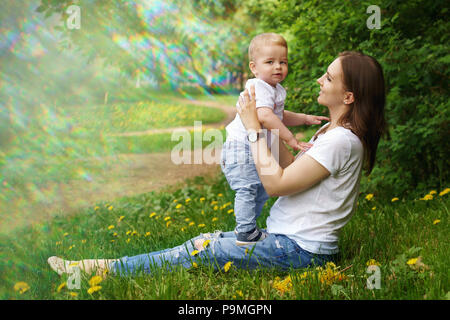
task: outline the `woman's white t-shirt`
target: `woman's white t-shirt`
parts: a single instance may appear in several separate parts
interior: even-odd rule
[[[349,221],[356,207],[364,154],[362,144],[358,137],[350,130],[342,127],[336,127],[318,136],[316,140],[311,139],[312,146],[306,153],[329,171],[330,175],[312,187],[302,192],[287,196],[280,197],[271,208],[270,215],[267,220],[267,229],[269,233],[283,234],[296,241],[304,249],[315,254],[333,254],[338,252],[338,238],[340,229]]]

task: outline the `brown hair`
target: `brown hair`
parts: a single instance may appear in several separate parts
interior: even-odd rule
[[[354,97],[354,101],[350,106],[349,110],[338,120],[338,124],[344,127],[349,127],[357,135],[362,142],[364,147],[366,169],[368,175],[372,171],[375,161],[377,148],[381,135],[386,132],[387,126],[384,113],[386,96],[383,72],[381,65],[372,57],[359,52],[351,51],[340,52],[339,56],[343,72],[343,82],[346,91],[352,92]]]
[[[288,48],[286,40],[280,35],[275,33],[263,33],[256,36],[251,40],[248,51],[250,61],[253,61],[254,58],[256,53],[259,48],[259,47],[267,45],[279,45],[285,47],[286,49]]]

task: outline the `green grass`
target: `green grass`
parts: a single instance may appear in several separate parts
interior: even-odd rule
[[[101,283],[102,289],[92,294],[87,293],[89,274],[82,277],[80,290],[69,290],[65,287],[57,293],[58,286],[67,280],[66,276],[60,277],[49,268],[45,260],[52,255],[75,260],[86,258],[115,258],[134,255],[175,246],[203,232],[211,232],[215,230],[234,230],[234,217],[232,212],[233,194],[221,174],[212,182],[199,177],[186,183],[183,187],[118,199],[110,203],[99,203],[70,217],[59,216],[50,221],[19,230],[14,235],[0,238],[0,299],[7,299],[442,299],[449,298],[448,258],[448,213],[449,195],[434,195],[432,201],[401,199],[395,202],[376,196],[368,201],[362,193],[355,215],[343,230],[340,239],[341,257],[337,264],[341,270],[350,266],[344,273],[345,279],[331,283],[321,282],[317,270],[311,268],[309,276],[303,279],[304,270],[292,270],[288,272],[273,270],[239,270],[233,267],[227,272],[214,272],[211,267],[201,265],[197,268],[186,270],[178,269],[170,273],[160,270],[151,275],[142,274],[132,277],[109,277]],[[370,290],[366,288],[367,272],[367,262],[373,258],[380,264],[381,280],[381,289]],[[258,221],[259,227],[264,227],[269,210],[275,199],[270,199],[263,210],[263,214]],[[273,286],[289,276],[292,284],[284,293]],[[14,284],[25,281],[31,289],[22,294],[13,290]],[[408,260],[419,257],[424,265],[407,265]],[[77,292],[77,297],[71,297],[70,292]]]

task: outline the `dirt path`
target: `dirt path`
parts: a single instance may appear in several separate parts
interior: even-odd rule
[[[98,159],[93,158],[86,160],[95,166],[104,162],[111,164],[103,171],[91,176],[91,180],[74,180],[67,183],[52,183],[41,189],[49,197],[44,201],[23,199],[17,208],[11,208],[13,213],[0,217],[0,233],[8,233],[17,228],[32,223],[50,219],[53,216],[62,214],[67,215],[74,213],[85,207],[93,207],[97,202],[106,201],[112,201],[117,198],[136,195],[183,183],[186,179],[198,176],[212,176],[220,172],[220,166],[216,164],[209,165],[205,164],[187,164],[175,165],[172,161],[169,153],[129,154],[120,154],[115,156]],[[224,106],[216,102],[187,100],[179,99],[178,102],[218,108],[224,111],[227,116],[222,122],[206,126],[208,128],[221,128],[228,124],[235,116],[235,108],[228,106]],[[121,135],[143,135],[162,132],[172,132],[180,127],[136,132],[129,132]],[[191,127],[182,127],[186,129],[191,129]]]

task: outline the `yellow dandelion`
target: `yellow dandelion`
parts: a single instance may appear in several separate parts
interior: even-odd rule
[[[216,204],[213,209],[213,210],[217,211],[218,210],[218,206]]]
[[[151,218],[157,214],[154,212],[152,212],[149,216],[149,218]]]
[[[436,190],[432,190],[428,193],[431,195],[437,194],[437,191]]]
[[[100,286],[92,286],[94,287],[90,287],[87,291],[88,294],[91,294],[100,290],[101,290],[102,287]]]
[[[374,206],[373,208],[372,206],[372,211],[376,210],[376,206]]]
[[[365,198],[365,199],[369,201],[372,200],[373,196],[374,198],[374,195],[370,193],[371,194],[367,194]]]
[[[218,203],[217,201],[213,200],[210,204],[210,205],[214,205]]]
[[[194,256],[198,254],[200,252],[198,250],[194,250],[191,252],[191,256]]]
[[[174,199],[173,202],[174,203],[178,202],[178,200],[176,199]]]
[[[113,234],[114,237],[117,237],[118,235],[117,231],[116,233],[115,231]]]
[[[66,237],[70,234],[66,232],[65,232],[63,235],[63,237]]]
[[[202,197],[199,199],[200,201],[201,202],[205,201],[205,197]]]
[[[243,294],[241,290],[237,290],[236,293],[241,297],[243,297]]]
[[[449,193],[450,192],[450,188],[447,188],[445,189],[439,193],[439,196],[443,196]]]
[[[223,268],[225,272],[228,272],[231,267],[233,263],[234,262],[230,261],[226,263]]]
[[[136,230],[132,230],[134,231],[130,234],[133,236],[138,234]]]
[[[190,220],[190,218],[185,218],[184,220],[185,222],[189,222]]]
[[[80,241],[82,242],[80,243],[84,244],[88,241],[85,239],[84,239]]]
[[[184,229],[186,228],[182,227],[179,229],[183,232],[186,230]]]
[[[230,209],[226,212],[228,213],[229,213],[229,214],[234,212],[234,209]]]
[[[204,210],[201,210],[201,214],[204,215],[205,214]]]
[[[100,207],[96,206],[94,207],[94,211],[96,211],[100,209],[98,208]]]
[[[187,198],[185,201],[186,204],[190,202],[191,200],[191,198]]]
[[[64,282],[60,284],[57,289],[57,292],[59,292],[66,286],[66,282]]]
[[[216,196],[221,197],[223,197],[223,195],[224,194],[220,193]]]
[[[109,225],[108,228],[108,230],[110,230],[114,228],[116,226],[112,225]]]
[[[420,200],[424,200],[426,201],[431,200],[433,199],[433,195],[429,194],[425,195],[422,199],[421,197]]]
[[[114,207],[112,205],[108,207],[108,211],[114,210],[113,209]]]
[[[418,259],[419,258],[411,258],[413,259],[409,259],[407,262],[408,265],[415,265]]]
[[[209,239],[208,239],[204,241],[202,245],[203,247],[204,248],[205,248],[209,245],[210,241]]]
[[[395,197],[393,198],[392,198],[391,202],[394,202],[399,200],[399,198]]]
[[[146,232],[144,236],[146,237],[150,236],[151,233],[150,232]]]
[[[380,266],[381,264],[374,259],[369,259],[366,263],[367,266],[373,265]]]
[[[196,268],[198,267],[198,264],[195,262],[193,262],[192,265],[195,269]]]
[[[131,230],[128,230],[126,233],[126,235],[129,235],[131,232]]]
[[[74,292],[69,292],[69,295],[73,297],[77,297],[78,295],[78,293]]]
[[[57,246],[61,245],[63,243],[60,241],[58,241],[54,244]]]
[[[170,227],[168,226],[173,222],[171,221],[167,221],[166,223],[166,227]]]
[[[176,204],[178,205],[174,208],[178,209],[182,207],[182,205],[180,204]]]
[[[203,224],[199,224],[198,227],[205,227],[206,225],[202,223]]]
[[[22,294],[29,290],[30,288],[30,287],[26,282],[20,281],[21,282],[17,282],[14,286],[14,290],[17,291],[19,291],[20,294]]]
[[[165,216],[164,221],[170,220],[172,218],[169,216],[167,217],[166,218]]]
[[[101,276],[96,275],[92,277],[89,281],[90,282],[88,282],[91,287],[93,287],[97,285],[103,281],[101,280],[103,280]]]
[[[212,220],[212,222],[217,221],[219,219],[217,217],[213,217]]]
[[[131,239],[129,238],[125,241],[128,243],[129,243]]]
[[[435,225],[441,222],[441,220],[437,219],[433,221],[433,225]]]
[[[122,215],[122,216],[119,217],[118,222],[122,221],[122,220],[126,217]]]
[[[196,224],[194,222],[190,222],[188,226],[192,226]]]
[[[247,247],[245,250],[245,255],[247,255],[249,251]]]

